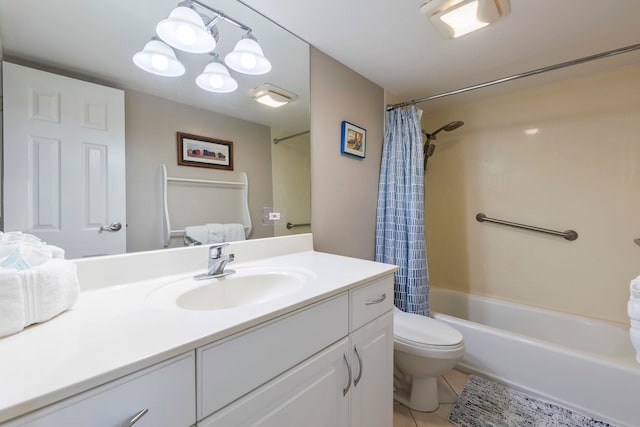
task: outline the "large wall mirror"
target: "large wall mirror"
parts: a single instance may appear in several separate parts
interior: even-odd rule
[[[163,236],[162,164],[166,166],[168,176],[197,181],[240,182],[245,172],[248,180],[248,200],[252,229],[248,238],[261,238],[310,231],[309,122],[309,45],[236,0],[198,0],[203,4],[250,28],[272,65],[271,71],[262,75],[249,75],[229,70],[239,87],[233,93],[212,93],[197,87],[195,79],[213,59],[209,54],[188,53],[175,49],[177,59],[185,66],[185,73],[178,77],[165,77],[152,74],[137,68],[132,59],[156,34],[155,28],[178,4],[176,0],[120,0],[104,1],[66,0],[52,1],[22,0],[18,2],[3,2],[0,6],[0,38],[3,61],[122,90],[124,94],[126,193],[120,196],[126,203],[126,218],[123,222],[127,252],[160,249],[167,246]],[[189,226],[216,223],[241,222],[240,218],[229,217],[228,207],[238,202],[197,183],[175,182],[167,186],[167,204],[172,229],[179,230]],[[178,132],[233,143],[233,170],[178,165]],[[242,28],[223,19],[215,24],[218,42],[214,50],[222,60],[247,32]],[[295,100],[276,109],[259,103],[254,98],[255,89],[266,84],[285,90]],[[69,258],[102,255],[101,249],[65,248]],[[168,246],[183,246],[183,237],[176,232]],[[24,231],[39,235],[48,242],[47,230],[37,230],[26,227]],[[102,231],[92,226],[88,231],[108,237],[115,231]],[[78,207],[60,200],[61,211]],[[11,206],[12,200],[3,195],[4,212]],[[121,219],[108,218],[106,226]]]

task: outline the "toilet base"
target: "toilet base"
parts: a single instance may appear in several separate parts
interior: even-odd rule
[[[394,399],[413,410],[421,412],[432,412],[438,409],[439,405],[437,378],[433,377],[429,378],[413,378],[411,388],[411,392],[409,396],[401,390],[394,392]]]

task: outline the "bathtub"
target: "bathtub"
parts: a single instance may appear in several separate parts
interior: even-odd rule
[[[628,327],[621,325],[450,290],[430,288],[430,304],[434,317],[458,329],[464,336],[466,353],[459,366],[461,370],[485,376],[618,426],[640,427],[640,366],[635,359],[636,354],[630,342]]]

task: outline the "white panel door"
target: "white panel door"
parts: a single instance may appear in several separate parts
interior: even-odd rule
[[[33,234],[47,242],[65,249],[67,258],[122,253],[126,252],[126,228],[124,108],[124,92],[119,90],[9,63],[3,61],[4,177],[4,215],[3,222],[5,231],[21,231]],[[101,230],[112,225],[115,231]]]

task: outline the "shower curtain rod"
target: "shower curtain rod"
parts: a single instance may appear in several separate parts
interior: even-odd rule
[[[310,130],[306,130],[308,131],[305,131],[294,134],[280,138],[274,138],[273,141],[274,144],[278,144],[279,142],[293,138],[299,136],[310,133]]]
[[[636,44],[608,51],[577,59],[513,75],[486,82],[439,94],[400,103],[387,105],[387,111],[412,105],[448,96],[466,92],[502,83],[559,69],[595,60],[625,53],[640,49],[640,44]]]

